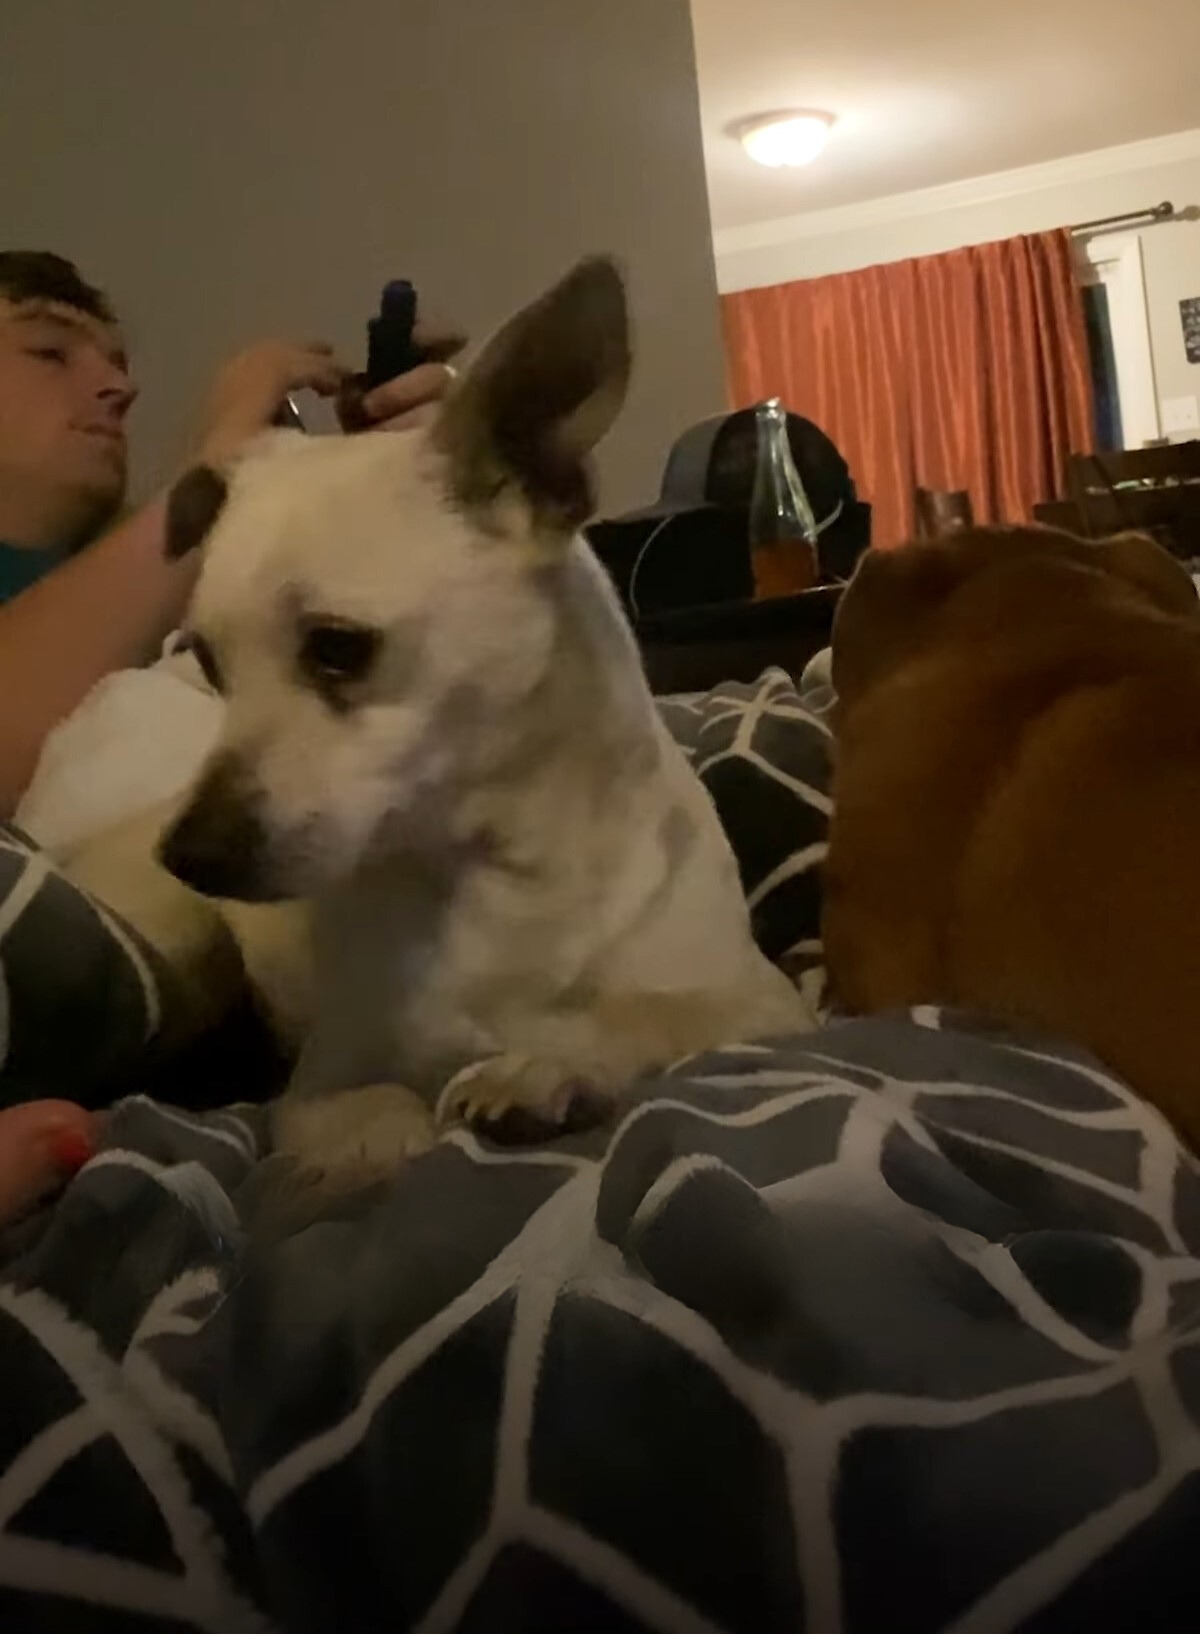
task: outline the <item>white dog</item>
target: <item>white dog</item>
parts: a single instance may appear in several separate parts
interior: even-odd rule
[[[276,433],[227,474],[200,469],[182,480],[171,503],[171,550],[208,542],[192,616],[198,652],[227,705],[220,740],[160,847],[165,867],[196,891],[225,900],[310,902],[316,999],[291,1086],[276,1107],[277,1143],[310,1170],[381,1173],[430,1141],[437,1123],[461,1118],[520,1139],[571,1126],[643,1072],[705,1048],[808,1029],[815,1021],[804,1000],[755,947],[735,861],[708,797],[659,719],[630,633],[605,576],[576,530],[592,509],[586,456],[619,412],[630,364],[622,280],[608,261],[590,260],[505,327],[453,394],[431,432],[321,439]]]

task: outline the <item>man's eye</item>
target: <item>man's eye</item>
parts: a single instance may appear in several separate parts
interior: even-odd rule
[[[373,667],[381,645],[382,632],[375,628],[344,621],[324,620],[302,624],[298,661],[301,673],[327,697],[336,694],[341,687],[365,680]]]
[[[29,349],[29,355],[59,364],[65,365],[69,359],[65,347],[52,345],[34,347]]]

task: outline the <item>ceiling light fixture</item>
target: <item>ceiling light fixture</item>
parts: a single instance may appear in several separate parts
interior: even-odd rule
[[[823,112],[795,111],[757,117],[742,124],[737,131],[737,136],[751,158],[762,165],[774,168],[804,166],[814,161],[824,149],[835,122],[834,116]]]

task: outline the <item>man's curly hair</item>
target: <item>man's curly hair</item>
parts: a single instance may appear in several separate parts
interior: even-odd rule
[[[15,304],[33,301],[48,301],[67,306],[106,323],[115,321],[112,307],[103,292],[85,281],[73,263],[52,251],[0,251],[0,296]]]

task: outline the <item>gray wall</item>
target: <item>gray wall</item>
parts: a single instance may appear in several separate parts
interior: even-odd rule
[[[631,402],[603,457],[604,504],[610,511],[651,498],[672,436],[723,403],[723,377],[688,3],[678,0],[2,0],[0,21],[0,244],[60,249],[111,292],[124,314],[144,394],[134,420],[136,485],[143,490],[177,458],[213,363],[237,344],[271,332],[330,340],[361,360],[365,321],[385,277],[412,276],[430,309],[457,316],[479,337],[586,251],[614,251],[628,264],[639,334],[638,372]]]

